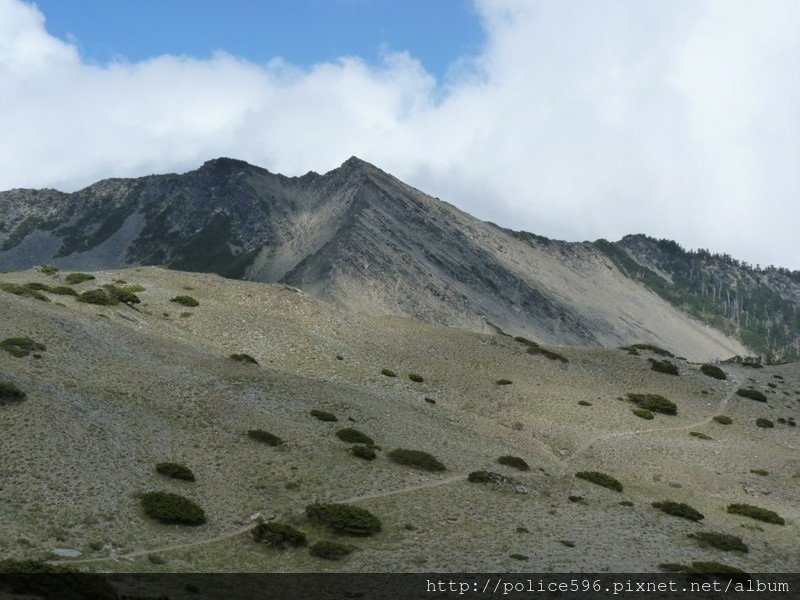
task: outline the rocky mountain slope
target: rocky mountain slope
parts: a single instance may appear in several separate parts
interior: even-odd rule
[[[675,297],[630,269],[625,260],[648,264],[632,245],[622,242],[609,248],[601,243],[567,243],[507,230],[474,218],[403,183],[372,165],[353,157],[329,173],[289,178],[234,159],[213,159],[191,173],[104,180],[70,195],[52,190],[14,190],[0,193],[0,269],[28,268],[45,263],[71,269],[95,269],[145,265],[159,265],[256,281],[286,283],[344,308],[372,314],[402,315],[479,331],[502,331],[547,343],[612,346],[636,342],[652,342],[683,353],[690,358],[716,359],[768,350],[777,356],[796,352],[786,333],[777,343],[774,333],[790,320],[764,331],[764,316],[749,305],[744,328],[732,325],[730,312],[721,311],[718,319],[683,303],[684,296]],[[786,285],[787,310],[797,306],[797,285],[781,278],[765,286]],[[692,278],[681,290],[689,294],[706,294]],[[713,293],[715,311],[721,296]]]
[[[228,280],[217,276],[148,267],[90,273],[95,279],[69,277],[65,272],[24,271],[0,275],[0,427],[3,432],[3,458],[0,462],[0,560],[54,560],[88,571],[257,571],[288,572],[349,571],[646,572],[709,561],[754,572],[798,572],[798,436],[800,373],[796,364],[752,368],[725,364],[726,381],[704,375],[699,365],[673,358],[677,376],[652,370],[653,352],[579,347],[546,348],[547,352],[527,352],[529,344],[496,334],[484,334],[403,318],[350,313],[287,286]],[[307,504],[332,501],[366,509],[380,521],[381,531],[363,538],[334,533],[305,515]],[[325,539],[352,547],[350,554],[336,561],[315,557],[307,547],[277,547],[256,543],[249,533],[259,519],[294,526],[313,544]],[[194,526],[161,524],[144,513],[143,493],[170,492],[192,500],[204,511],[205,522]],[[628,393],[660,394],[675,405],[675,414],[636,415]],[[374,461],[360,459],[336,433],[350,426],[370,436],[378,447]],[[103,296],[84,293],[111,285],[136,293],[139,303],[109,305],[81,302],[67,291],[97,300]],[[426,451],[442,462],[445,471],[427,471],[389,459],[395,449]],[[738,502],[777,512],[785,524],[767,523],[727,511]],[[697,535],[712,532],[740,538],[747,552],[706,546]],[[665,513],[653,502],[684,502],[704,515],[700,522]],[[169,478],[155,469],[159,462],[179,462],[193,471],[194,481]],[[609,489],[575,475],[593,470],[615,478],[623,490]],[[278,436],[284,442],[273,447],[248,436],[257,428]],[[762,392],[765,402],[735,394],[741,386]],[[530,470],[516,468],[503,455],[525,460]],[[329,412],[337,421],[315,419],[312,410]],[[489,474],[472,483],[467,474],[482,470]],[[259,364],[230,359],[244,352]]]

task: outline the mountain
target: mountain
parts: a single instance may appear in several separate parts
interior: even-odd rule
[[[781,272],[763,273],[729,262],[686,254],[680,261],[650,238],[634,237],[617,242],[569,243],[505,229],[479,220],[404,183],[354,156],[329,173],[286,177],[229,157],[211,160],[190,173],[104,180],[71,194],[50,190],[13,190],[0,193],[0,269],[23,269],[44,264],[87,270],[160,264],[176,270],[211,272],[232,278],[288,284],[344,308],[376,315],[410,316],[431,322],[528,337],[543,343],[613,346],[635,342],[652,342],[693,359],[723,358],[756,352],[783,357],[797,354],[798,277]],[[770,304],[758,305],[759,298],[768,296]],[[740,292],[746,284],[751,292],[746,297]],[[780,314],[771,312],[780,302]]]

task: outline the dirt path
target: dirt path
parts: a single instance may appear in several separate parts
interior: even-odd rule
[[[152,554],[193,548],[226,540],[248,532],[254,526],[253,522],[249,524],[220,534],[214,537],[185,543],[164,546],[143,550],[139,550],[115,556],[70,560],[52,560],[47,562],[53,564],[81,564],[101,562],[112,560],[127,560]],[[366,500],[380,498],[448,485],[466,479],[466,474],[458,474],[444,479],[439,479],[423,483],[390,490],[350,497],[333,502],[341,504],[351,504]]]

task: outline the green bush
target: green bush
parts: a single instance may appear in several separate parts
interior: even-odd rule
[[[767,402],[766,396],[761,392],[757,390],[753,389],[739,388],[736,393],[739,396],[747,398],[761,402]]]
[[[249,430],[247,433],[248,437],[256,441],[272,446],[278,446],[286,443],[281,438],[271,433],[259,429],[257,430]]]
[[[125,284],[121,287],[124,291],[132,293],[138,293],[146,291],[145,287],[139,284]]]
[[[772,428],[774,427],[774,423],[770,420],[765,418],[759,418],[757,419],[756,420],[756,425],[761,428]]]
[[[750,473],[755,474],[761,476],[767,476],[769,475],[769,471],[762,469],[749,469]]]
[[[629,348],[640,350],[647,350],[659,355],[674,358],[674,354],[655,345],[651,344],[638,343],[630,345]]]
[[[72,285],[76,285],[86,281],[94,280],[95,276],[85,273],[69,273],[65,278],[66,282]]]
[[[699,521],[704,519],[704,515],[690,506],[684,503],[679,503],[671,501],[652,502],[653,507],[657,508],[670,515],[694,521]]]
[[[732,535],[714,532],[698,532],[688,534],[689,538],[696,540],[701,547],[709,547],[725,551],[730,551],[746,553],[750,550],[740,537]]]
[[[423,382],[424,378],[420,375],[415,373],[409,373],[408,376],[411,381],[416,382]]]
[[[96,289],[85,291],[76,298],[79,302],[97,305],[109,306],[118,304],[117,300],[111,296],[103,289]]]
[[[731,424],[733,421],[729,416],[723,415],[716,415],[718,416],[714,416],[712,420],[720,424],[727,425]]]
[[[56,267],[52,265],[44,265],[40,268],[40,272],[46,275],[53,275],[59,271],[60,270]]]
[[[727,376],[723,370],[719,367],[711,364],[706,363],[701,366],[701,372],[706,375],[713,378],[720,380],[726,380]]]
[[[654,394],[627,393],[627,399],[640,407],[652,412],[656,412],[668,415],[677,415],[677,405],[660,395]]]
[[[0,290],[20,296],[29,297],[46,302],[50,302],[50,299],[39,291],[31,289],[27,287],[11,283],[2,283],[0,286]]]
[[[496,462],[502,465],[511,467],[521,471],[526,471],[530,470],[528,463],[520,457],[508,455],[505,455],[498,458]]]
[[[6,381],[0,380],[0,406],[23,401],[26,399],[26,393],[12,383]]]
[[[347,443],[356,444],[374,445],[375,443],[372,438],[354,428],[345,428],[337,431],[336,436],[341,440]]]
[[[425,397],[424,399],[426,403],[432,404],[436,404],[436,400],[432,398],[428,397]]]
[[[135,293],[113,285],[106,285],[105,290],[109,296],[118,302],[126,304],[130,306],[141,303],[141,301]]]
[[[29,282],[24,284],[23,283],[23,287],[30,290],[39,291],[49,291],[50,287],[49,285],[37,282]]]
[[[76,573],[80,572],[76,568],[64,565],[48,563],[40,560],[26,560],[4,559],[0,561],[0,574],[53,574]],[[82,594],[74,598],[85,598]],[[36,583],[32,578],[28,583]],[[109,598],[117,598],[116,593]],[[70,580],[64,579],[63,583]],[[54,598],[57,596],[48,596]],[[95,598],[95,596],[90,597]]]
[[[633,414],[641,418],[648,420],[654,420],[654,414],[650,411],[646,409],[642,408],[634,408],[632,410]]]
[[[251,530],[251,534],[255,542],[277,547],[298,547],[305,546],[307,542],[306,536],[303,532],[288,524],[276,522],[270,522],[268,523],[259,523]]]
[[[531,355],[541,355],[551,360],[555,360],[559,361],[563,363],[568,363],[568,359],[562,355],[554,351],[538,346],[534,346],[530,345],[526,350],[527,353]]]
[[[360,507],[347,504],[321,503],[307,505],[305,510],[307,517],[312,521],[326,525],[337,533],[355,536],[370,536],[381,531],[381,521],[367,510]]]
[[[158,521],[168,524],[197,525],[203,524],[206,520],[204,512],[197,504],[186,498],[176,494],[164,492],[149,492],[141,495],[141,503],[146,515]]]
[[[312,409],[309,414],[317,419],[321,421],[328,422],[337,422],[338,418],[332,413],[322,410],[316,409]]]
[[[581,406],[593,406],[593,404],[591,402],[583,400],[581,400],[577,403]]]
[[[58,295],[66,296],[67,295],[72,296],[76,296],[79,294],[74,289],[68,286],[53,286],[48,291],[53,294]]]
[[[753,505],[739,503],[737,504],[730,504],[727,508],[728,513],[747,517],[764,522],[773,524],[784,525],[786,521],[775,512],[771,510],[758,507]]]
[[[350,452],[355,456],[364,460],[370,461],[374,460],[377,456],[375,450],[373,446],[361,445],[355,445],[350,448]]]
[[[388,458],[394,463],[413,467],[432,472],[445,471],[446,467],[437,459],[429,453],[420,450],[396,449],[391,451],[387,454]]]
[[[46,347],[42,344],[35,341],[28,337],[20,337],[18,338],[7,338],[0,342],[0,349],[4,350],[13,356],[19,358],[28,356],[32,352],[46,351]]]
[[[475,483],[487,483],[492,481],[492,473],[488,471],[484,470],[477,470],[479,471],[474,471],[468,474],[468,481]]]
[[[194,481],[195,477],[190,468],[185,465],[178,463],[166,462],[156,463],[155,469],[158,473],[174,479],[189,481]]]
[[[257,365],[259,364],[257,360],[251,356],[247,354],[243,353],[234,353],[230,355],[230,359],[235,361],[250,364]]]
[[[605,473],[594,471],[582,471],[575,474],[576,477],[589,481],[598,485],[609,489],[618,492],[623,492],[623,485],[615,478]]]
[[[383,368],[381,371],[382,374],[388,377],[397,377],[396,373],[392,370],[387,368]]]
[[[337,542],[325,540],[317,541],[309,547],[309,553],[313,556],[327,560],[338,560],[352,553],[353,547],[349,545],[342,544]]]
[[[194,298],[190,296],[186,295],[180,295],[173,297],[170,301],[180,304],[187,307],[195,307],[199,306],[199,302]]]
[[[706,440],[710,440],[714,439],[710,436],[704,433],[695,431],[691,431],[689,434],[690,436],[695,437],[699,439]]]
[[[676,365],[667,360],[660,361],[649,357],[647,361],[651,363],[651,369],[654,371],[672,375],[679,375],[679,371]]]
[[[498,385],[509,385],[513,383],[511,380],[507,379],[500,379],[496,381],[497,386]]]

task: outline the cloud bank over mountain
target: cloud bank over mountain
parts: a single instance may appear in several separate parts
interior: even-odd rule
[[[220,51],[209,59],[163,55],[145,61],[96,64],[83,58],[75,44],[47,34],[44,16],[33,3],[0,0],[0,188],[49,186],[71,191],[100,178],[186,170],[213,156],[232,156],[287,174],[329,170],[354,154],[478,216],[507,226],[568,239],[616,238],[637,231],[727,252],[750,261],[800,268],[800,248],[793,242],[800,217],[800,101],[800,4],[791,0],[756,3],[734,0],[619,2],[477,0],[475,7],[487,35],[481,54],[461,60],[445,81],[438,81],[407,52],[387,52],[379,66],[348,56],[303,69],[277,58],[262,65]]]

